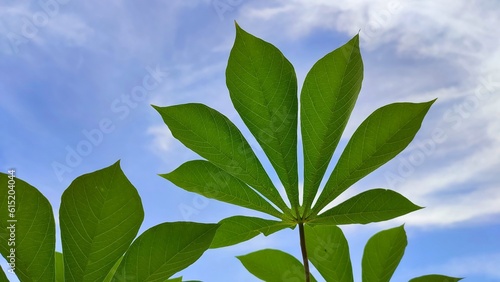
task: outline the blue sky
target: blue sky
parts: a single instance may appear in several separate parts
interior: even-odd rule
[[[0,170],[15,168],[18,176],[41,190],[49,199],[57,215],[62,193],[76,176],[106,167],[120,159],[123,170],[142,196],[146,215],[141,231],[164,221],[185,221],[216,222],[230,214],[259,215],[252,211],[205,199],[177,188],[157,175],[174,169],[185,161],[199,158],[174,139],[150,104],[163,106],[191,102],[205,103],[225,114],[241,128],[268,170],[270,165],[232,107],[225,84],[224,71],[235,34],[233,21],[237,20],[243,28],[279,47],[295,67],[300,85],[311,66],[321,57],[344,43],[359,31],[365,68],[363,87],[357,104],[334,159],[355,129],[371,112],[383,105],[398,101],[425,101],[438,98],[414,141],[402,154],[353,186],[336,203],[364,190],[379,187],[395,189],[426,209],[391,221],[372,225],[343,227],[350,244],[355,275],[359,281],[362,250],[368,238],[378,231],[404,223],[410,240],[404,257],[392,281],[405,281],[428,272],[467,277],[467,281],[500,281],[500,186],[500,122],[497,115],[500,104],[500,37],[498,32],[500,5],[497,1],[335,1],[321,0],[299,1],[214,0],[198,1],[73,1],[22,1],[4,0],[0,5],[0,124]],[[199,261],[181,273],[187,279],[202,279],[206,281],[256,281],[234,257],[262,248],[282,249],[299,257],[298,230],[288,230],[266,237],[261,236],[237,246],[208,251]],[[74,149],[84,152],[79,158],[67,158]],[[66,170],[54,170],[55,163],[66,166]]]

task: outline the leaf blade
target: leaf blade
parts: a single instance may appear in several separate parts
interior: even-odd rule
[[[233,204],[247,208],[263,212],[279,218],[283,215],[278,211],[251,188],[241,181],[218,167],[207,161],[201,160],[194,160],[185,163],[170,173],[160,175],[182,189],[202,195],[206,197]]]
[[[459,278],[446,276],[442,275],[434,274],[430,274],[432,275],[426,275],[414,278],[409,281],[410,282],[456,282],[461,280],[464,278]]]
[[[356,130],[346,146],[326,184],[324,189],[315,205],[311,214],[317,213],[344,191],[353,184],[390,160],[406,148],[413,139],[418,131],[425,116],[435,100],[423,103],[395,103],[384,106],[376,110],[366,119],[361,124]]]
[[[326,281],[330,281],[353,282],[353,274],[349,251],[348,243],[341,229],[336,226],[313,226],[305,225],[306,237],[306,241],[307,251],[309,255],[309,259]]]
[[[304,155],[304,204],[306,213],[311,205],[332,156],[345,128],[360,91],[363,77],[363,64],[359,48],[359,37],[357,34],[347,43],[320,59],[312,68],[306,76],[300,97],[301,107],[301,125]]]
[[[226,71],[226,82],[233,105],[248,128],[261,146],[277,173],[284,186],[288,197],[293,207],[298,208],[299,203],[298,194],[297,147],[297,115],[298,111],[297,90],[297,82],[294,68],[277,47],[246,32],[236,24],[236,38],[230,54]]]
[[[9,281],[5,273],[1,267],[0,268],[0,282],[9,282]]]
[[[217,111],[203,104],[192,103],[165,107],[161,107],[153,106],[159,113],[171,131],[173,136],[187,147],[208,160],[225,171],[249,185],[267,198],[284,212],[290,214],[289,209],[281,197],[250,146],[237,127],[226,117]]]
[[[205,224],[189,222],[167,222],[155,226],[147,230],[136,239],[125,255],[112,280],[116,282],[123,281],[124,276],[135,281],[159,281],[163,282],[179,271],[194,263],[208,249],[218,227],[218,224]]]
[[[101,170],[80,176],[74,180],[62,195],[60,211],[61,233],[64,262],[64,271],[66,280],[97,281],[103,281],[112,267],[128,248],[137,234],[144,217],[141,199],[135,188],[122,172],[118,161],[114,164]]]
[[[64,261],[63,254],[59,252],[55,252],[55,273],[56,277],[55,281],[58,282],[64,282]]]
[[[243,216],[234,216],[222,220],[219,222],[220,226],[211,244],[210,248],[217,248],[229,246],[249,240],[260,234],[267,236],[273,233],[286,228],[293,227],[293,225],[284,222],[262,219],[262,218]]]
[[[317,224],[332,224],[336,225],[349,224],[365,224],[389,220],[417,210],[422,209],[403,196],[395,191],[383,189],[372,189],[361,193],[353,197],[312,219],[310,223]]]
[[[0,240],[6,244],[0,244],[0,252],[7,261],[9,261],[7,256],[11,255],[10,249],[15,248],[15,273],[21,281],[53,281],[55,278],[55,222],[53,214],[52,207],[46,197],[37,189],[23,180],[9,174],[0,173],[0,180],[2,193],[0,193]],[[15,241],[9,241],[10,235],[10,230],[13,230],[15,237]],[[15,242],[13,246],[7,242]],[[14,222],[7,222],[10,220],[17,220]],[[13,189],[8,188],[12,184]],[[14,210],[9,211],[13,206]],[[9,216],[12,213],[14,217]]]
[[[369,239],[364,249],[362,260],[362,282],[389,282],[401,259],[404,253],[407,243],[406,233],[403,225],[395,228],[384,230],[376,234]]]
[[[249,254],[237,257],[247,270],[255,276],[265,281],[305,281],[304,269],[302,263],[290,254],[278,250],[270,249],[266,249],[258,251]],[[311,274],[311,281],[316,281],[316,280]]]

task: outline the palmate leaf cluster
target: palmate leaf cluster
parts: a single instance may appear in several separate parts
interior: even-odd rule
[[[144,218],[144,213],[141,199],[137,191],[123,173],[118,162],[111,166],[76,178],[62,195],[59,216],[63,253],[55,251],[55,221],[50,203],[37,189],[26,182],[11,175],[0,173],[0,183],[6,184],[10,179],[16,193],[4,193],[7,189],[7,185],[3,186],[0,198],[0,253],[10,263],[7,275],[0,268],[0,282],[9,281],[7,277],[15,274],[20,281],[58,281],[104,281],[108,282],[137,281],[183,281],[179,278],[168,279],[176,273],[193,263],[208,249],[218,228],[218,224],[205,224],[189,222],[167,222],[152,227],[136,237]],[[6,227],[11,224],[15,224],[14,236]],[[10,204],[14,209],[7,208]],[[15,259],[11,260],[13,252]]]
[[[238,215],[221,220],[217,225],[188,222],[165,222],[152,227],[137,236],[144,218],[142,202],[138,192],[123,173],[118,162],[108,167],[76,178],[62,195],[58,218],[61,233],[62,253],[55,251],[56,223],[50,203],[36,188],[12,175],[0,173],[0,251],[20,281],[183,281],[181,277],[171,278],[178,272],[195,262],[207,249],[225,247],[243,242],[260,234],[269,235],[284,229],[299,226],[304,262],[280,250],[266,249],[237,257],[245,268],[263,281],[320,281],[305,271],[310,261],[325,281],[354,281],[347,240],[338,225],[349,224],[363,224],[388,220],[421,209],[397,192],[381,188],[367,190],[333,207],[328,205],[356,182],[387,162],[399,153],[412,141],[433,101],[418,103],[394,103],[376,110],[364,120],[351,137],[330,175],[325,174],[351,114],[361,88],[363,69],[358,36],[319,60],[307,74],[299,96],[294,67],[276,47],[246,32],[237,26],[236,39],[230,55],[226,73],[226,80],[233,105],[269,160],[287,196],[283,198],[269,175],[239,129],[224,115],[206,105],[194,103],[164,107],[155,107],[176,139],[204,158],[186,162],[173,171],[162,176],[183,189],[214,199],[268,214],[262,218]],[[362,278],[364,282],[389,281],[404,253],[407,241],[403,225],[376,233],[365,246],[362,262]],[[427,275],[410,280],[414,282],[457,281],[461,279],[438,275]],[[298,133],[302,136],[302,151],[304,158],[304,171],[298,172]],[[7,274],[0,269],[0,282],[8,281]],[[15,225],[15,245],[10,244],[13,234],[11,224]],[[303,198],[299,198],[299,186],[303,181]]]
[[[228,246],[248,240],[260,234],[268,235],[283,229],[304,225],[309,259],[327,281],[353,281],[347,242],[337,224],[364,224],[388,220],[421,209],[396,191],[376,188],[363,192],[321,213],[323,209],[352,185],[399,154],[412,141],[434,100],[421,103],[396,103],[380,107],[365,119],[350,138],[331,174],[325,175],[358,97],[363,79],[363,64],[359,47],[359,35],[355,36],[344,45],[318,60],[307,74],[299,96],[295,71],[292,65],[277,47],[248,33],[236,24],[236,38],[230,54],[226,71],[226,82],[233,106],[269,160],[286,194],[283,198],[244,136],[231,120],[218,111],[203,104],[192,103],[163,107],[154,106],[176,139],[204,159],[186,162],[172,172],[160,175],[183,189],[214,199],[258,211],[276,218],[271,219],[238,215],[221,220],[211,247],[216,248]],[[363,262],[363,281],[389,281],[406,247],[406,238],[403,226],[376,234],[366,246]],[[281,281],[289,275],[302,281],[306,279],[302,263],[290,255],[277,250],[261,250],[239,258],[245,267],[256,276],[266,281]],[[299,200],[298,129],[302,138],[304,169],[300,174],[303,180],[303,198]],[[324,178],[326,184],[319,189]]]

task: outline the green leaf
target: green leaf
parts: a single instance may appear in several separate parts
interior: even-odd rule
[[[123,278],[133,279],[133,281],[164,281],[176,273],[195,262],[209,247],[212,241],[218,226],[217,224],[206,224],[187,222],[171,222],[157,225],[147,230],[136,239],[125,255],[112,281],[124,281]]]
[[[189,148],[225,171],[249,185],[266,197],[283,211],[288,214],[291,213],[248,143],[239,130],[228,118],[215,110],[205,105],[201,104],[192,103],[165,107],[161,107],[153,106],[160,114],[175,138]]]
[[[362,282],[388,282],[399,264],[407,245],[407,240],[404,226],[400,226],[398,227],[382,231],[376,234],[369,239],[365,247],[362,260]]]
[[[246,32],[236,24],[236,38],[230,54],[226,71],[226,83],[234,106],[242,119],[263,149],[277,173],[284,187],[292,206],[297,209],[299,205],[298,190],[297,145],[297,116],[298,112],[297,89],[297,81],[294,69],[290,62],[284,56],[281,51],[271,44]]]
[[[291,255],[282,251],[271,249],[266,249],[258,251],[246,255],[237,257],[248,271],[260,279],[266,281],[295,281],[300,282],[305,281],[304,267],[301,262]],[[316,281],[316,279],[311,275],[311,281]]]
[[[210,248],[217,248],[224,247],[240,243],[248,240],[262,233],[266,236],[283,229],[293,227],[293,224],[277,221],[268,220],[260,218],[243,216],[234,216],[222,220],[219,222],[220,226],[215,236]]]
[[[122,259],[123,261],[123,256],[117,260],[103,281],[104,282],[108,282],[112,281],[112,280],[115,275],[118,268],[121,263]],[[129,277],[129,279],[131,278],[133,277]]]
[[[218,167],[207,161],[201,160],[193,160],[185,163],[175,170],[169,173],[160,175],[170,181],[174,184],[188,191],[197,193],[206,197],[233,204],[263,212],[280,218],[283,215],[252,189],[243,182],[224,171]]]
[[[5,273],[1,267],[0,268],[0,282],[9,282],[9,281]]]
[[[345,128],[360,91],[363,77],[363,64],[359,48],[359,36],[355,35],[349,42],[320,59],[312,68],[306,76],[300,97],[301,107],[301,125],[304,155],[304,204],[307,213],[318,190],[319,185],[322,179],[337,145]]]
[[[60,211],[61,233],[63,252],[64,256],[65,278],[69,281],[103,281],[106,276],[115,263],[125,252],[137,234],[144,217],[141,199],[136,190],[123,173],[118,162],[106,168],[83,175],[74,180],[62,196]]]
[[[373,189],[361,193],[349,199],[311,220],[310,223],[315,224],[330,224],[334,225],[349,224],[364,224],[389,220],[417,210],[422,208],[410,202],[407,198],[394,191],[382,189]]]
[[[393,158],[408,146],[413,139],[419,129],[424,118],[430,107],[435,100],[424,103],[396,103],[384,106],[378,109],[369,116],[357,129],[349,141],[332,173],[311,214],[316,214],[345,190],[360,179],[367,175]]]
[[[0,243],[0,252],[7,261],[10,262],[11,249],[15,249],[15,272],[20,281],[53,281],[55,278],[55,259],[54,255],[55,249],[55,223],[52,208],[49,202],[37,189],[26,182],[9,174],[0,173]],[[11,235],[15,236],[15,240],[11,240]]]
[[[353,282],[353,276],[348,243],[341,229],[336,226],[312,226],[305,225],[307,251],[309,259],[326,281]]]
[[[456,282],[461,280],[464,278],[458,278],[441,275],[434,274],[432,275],[427,275],[414,278],[409,281],[410,282]]]
[[[165,280],[168,282],[168,281],[171,282],[182,282],[182,277],[178,277],[176,278]]]
[[[59,252],[55,252],[55,274],[56,282],[64,282],[64,261],[63,254]]]

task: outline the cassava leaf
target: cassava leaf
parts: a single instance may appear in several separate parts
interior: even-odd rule
[[[336,226],[312,226],[306,225],[305,229],[307,252],[310,260],[326,281],[353,282],[353,277],[352,266],[351,264],[348,243],[341,229]]]
[[[55,252],[55,270],[56,282],[64,282],[64,261],[63,254],[59,252]]]
[[[362,259],[362,282],[389,282],[401,259],[404,253],[407,243],[406,233],[403,226],[398,227],[382,231],[376,234],[369,239],[365,247]]]
[[[461,280],[464,278],[458,278],[441,275],[433,274],[431,275],[427,275],[414,278],[409,281],[410,282],[456,282]]]
[[[104,282],[108,282],[112,281],[113,277],[114,277],[117,270],[123,259],[123,256],[117,260],[103,281]],[[135,279],[135,277],[127,277],[131,280]],[[122,278],[124,278],[123,276]]]
[[[290,215],[290,210],[283,200],[248,143],[239,130],[228,118],[215,110],[203,104],[192,103],[165,107],[152,106],[158,111],[176,139],[195,152],[223,170],[251,186],[260,193],[267,198],[284,212]]]
[[[294,281],[301,282],[305,281],[304,267],[301,262],[291,255],[282,251],[271,249],[266,249],[258,251],[249,254],[237,257],[248,271],[258,278],[267,281]],[[311,282],[316,281],[316,279],[311,275]]]
[[[271,44],[246,32],[236,24],[236,38],[230,54],[226,71],[226,83],[234,106],[240,116],[263,149],[277,173],[284,187],[292,206],[297,209],[299,205],[298,192],[297,148],[297,116],[298,112],[297,89],[297,82],[294,68],[281,52],[281,51]]]
[[[359,48],[359,36],[355,35],[349,42],[320,59],[312,68],[306,76],[300,97],[301,125],[304,155],[304,204],[306,213],[311,205],[326,170],[337,145],[345,128],[360,91],[363,77],[363,64]]]
[[[219,222],[220,226],[210,247],[213,248],[217,248],[224,247],[240,243],[248,240],[260,234],[264,234],[266,236],[283,229],[293,227],[294,224],[277,221],[262,219],[262,218],[243,216],[234,216],[222,220]]]
[[[349,141],[332,173],[311,213],[316,214],[345,190],[360,179],[367,175],[393,158],[408,146],[418,131],[424,118],[430,107],[435,100],[423,103],[396,103],[387,105],[378,109],[362,122]]]
[[[0,243],[0,252],[7,261],[10,261],[9,256],[12,256],[10,249],[15,249],[15,273],[20,281],[54,281],[55,277],[55,223],[52,208],[49,202],[37,189],[26,182],[14,176],[9,174],[0,173]],[[15,241],[10,240],[11,230],[15,236]]]
[[[195,160],[186,162],[172,172],[166,174],[160,175],[173,183],[179,187],[191,192],[197,193],[206,197],[229,203],[263,212],[280,218],[283,215],[252,189],[243,182],[224,171],[218,167],[207,161],[201,160]]]
[[[5,273],[1,267],[0,268],[0,282],[9,282],[9,281]]]
[[[137,234],[144,217],[141,199],[137,191],[123,173],[118,162],[108,167],[76,178],[62,195],[60,211],[61,233],[63,251],[65,280],[70,281],[103,281],[112,267],[128,248]]]
[[[331,225],[352,224],[364,224],[389,220],[417,210],[422,208],[413,203],[403,196],[396,192],[390,190],[380,189],[373,189],[361,193],[353,197],[312,219],[310,223],[315,224],[327,224]]]
[[[217,224],[205,224],[189,222],[172,222],[157,225],[147,230],[136,239],[125,255],[112,280],[115,282],[124,281],[123,277],[128,277],[134,281],[154,281],[163,282],[176,273],[190,265],[200,258],[203,253],[208,249],[212,241],[218,226]]]

